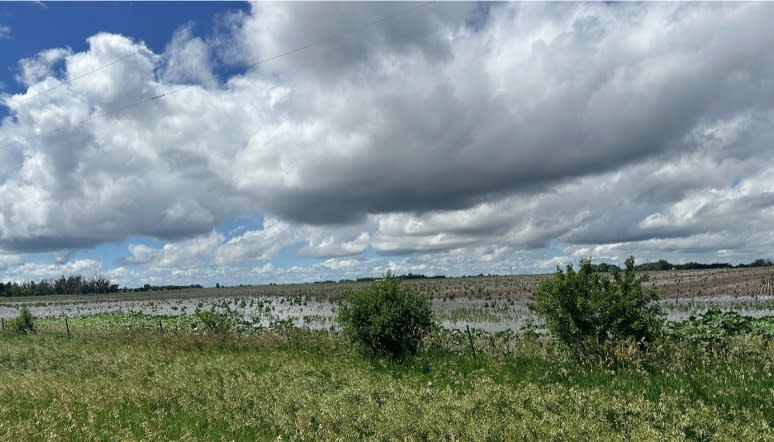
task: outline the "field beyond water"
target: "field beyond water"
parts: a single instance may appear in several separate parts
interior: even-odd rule
[[[388,360],[367,358],[333,332],[284,327],[247,334],[213,334],[189,331],[160,331],[151,319],[127,328],[118,321],[89,324],[99,318],[73,319],[70,338],[59,320],[38,320],[36,333],[20,334],[6,332],[0,335],[0,440],[546,440],[769,440],[774,440],[774,347],[769,345],[773,322],[760,320],[761,333],[719,337],[706,335],[706,323],[681,328],[680,336],[661,342],[645,355],[625,346],[611,350],[613,364],[578,364],[548,340],[527,335],[475,332],[472,351],[466,333],[436,329],[421,356],[400,364]]]

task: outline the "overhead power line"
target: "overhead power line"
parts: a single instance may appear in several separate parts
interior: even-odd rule
[[[270,57],[262,59],[248,65],[248,67],[254,67],[276,59],[282,58],[310,48],[324,44],[339,36],[347,34],[354,30],[366,28],[389,20],[398,16],[427,6],[436,2],[436,0],[419,3],[399,10],[370,21],[361,24],[343,31],[331,33],[320,41],[310,43]]]
[[[138,54],[134,52],[99,66],[91,70],[72,77],[56,85],[46,89],[35,92],[26,98],[31,99],[40,95],[44,95],[48,96],[48,93],[64,86],[70,85],[78,80],[84,78],[127,59]]]

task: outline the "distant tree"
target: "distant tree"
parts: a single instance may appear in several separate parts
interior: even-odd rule
[[[750,267],[766,267],[774,265],[774,261],[773,263],[770,259],[760,259],[760,258],[755,260],[749,264],[741,264],[737,267],[743,267],[741,268]]]
[[[620,271],[620,267],[616,266],[618,265],[603,263],[599,263],[601,264],[592,264],[592,270],[596,272],[600,272],[604,273],[613,272],[611,271],[616,270]]]

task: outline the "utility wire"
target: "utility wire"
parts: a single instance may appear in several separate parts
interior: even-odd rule
[[[52,87],[35,92],[26,98],[31,99],[36,97],[39,95],[45,95],[52,101],[48,93],[67,85],[71,85],[72,83],[95,73],[101,70],[137,55],[138,54],[133,52],[117,59],[111,61],[79,75],[72,77]]]
[[[251,64],[248,64],[248,67],[254,67],[276,59],[285,57],[322,44],[330,41],[336,37],[346,34],[353,30],[367,28],[376,24],[387,21],[398,16],[427,6],[437,1],[435,0],[416,4],[383,16],[376,19],[356,26],[343,31],[331,33],[326,37],[319,41],[307,44],[267,58],[259,60]]]
[[[364,29],[379,23],[385,22],[404,14],[418,10],[429,5],[437,2],[437,0],[432,0],[413,5],[356,26],[343,31],[332,33],[317,42],[313,42],[257,61],[246,66],[249,68],[253,68],[271,61],[289,56],[302,51],[327,43],[340,36],[351,33],[353,30]],[[98,117],[111,113],[121,112],[148,102],[161,100],[169,96],[199,85],[197,84],[191,84],[179,87],[166,92],[149,97],[143,98],[137,101],[109,112],[107,110],[95,113],[76,124],[68,127],[52,129],[48,131],[42,131],[38,135],[44,135],[78,127]],[[64,85],[85,77],[105,68],[120,62],[137,54],[133,53],[103,65],[49,89],[39,92],[40,93],[48,92]]]

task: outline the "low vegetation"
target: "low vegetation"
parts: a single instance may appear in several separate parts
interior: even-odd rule
[[[8,332],[0,336],[0,440],[41,440],[46,439],[95,440],[363,440],[584,440],[591,435],[600,440],[770,440],[774,435],[773,377],[774,350],[762,336],[739,334],[700,346],[687,339],[663,337],[657,351],[645,353],[622,346],[616,350],[618,366],[582,365],[551,341],[509,333],[491,334],[473,330],[474,359],[467,333],[436,329],[425,338],[422,352],[397,364],[388,358],[370,358],[355,349],[343,336],[325,331],[263,330],[248,334],[230,333],[227,339],[200,329],[159,330],[153,321],[131,329],[103,323],[93,328],[86,317],[72,322],[69,339],[60,320],[39,320],[36,333],[24,335]]]
[[[681,340],[704,344],[725,342],[730,338],[753,336],[768,340],[774,339],[774,317],[770,316],[762,317],[741,316],[738,312],[728,311],[711,310],[698,317],[692,316],[685,321],[664,323],[662,333],[667,336]]]

